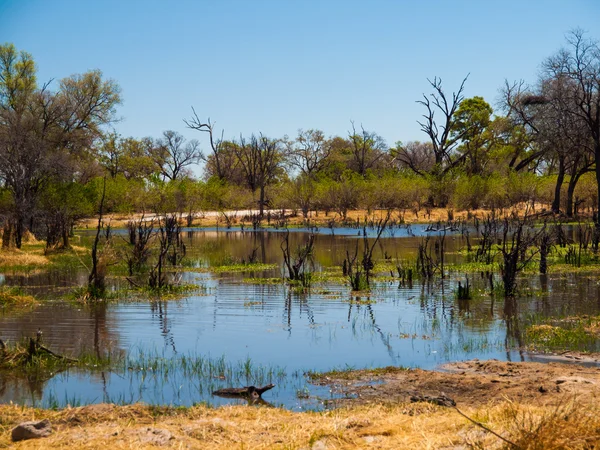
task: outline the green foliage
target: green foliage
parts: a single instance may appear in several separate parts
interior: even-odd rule
[[[464,176],[459,178],[456,183],[456,187],[452,199],[452,205],[459,210],[463,210],[478,209],[484,206],[486,202],[488,191],[488,185],[487,180],[478,175],[471,176]]]

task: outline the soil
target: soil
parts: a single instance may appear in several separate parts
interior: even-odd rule
[[[241,448],[256,449],[353,449],[357,448],[398,449],[438,449],[453,450],[470,448],[567,449],[600,448],[600,410],[596,401],[600,388],[600,368],[560,363],[521,363],[475,360],[446,364],[438,371],[390,368],[322,374],[313,380],[353,397],[340,402],[340,408],[318,412],[296,413],[278,408],[238,406],[211,408],[201,405],[188,408],[176,408],[139,405],[120,406],[104,404],[58,410],[41,410],[10,404],[0,406],[0,448],[15,446],[22,449],[107,449],[118,450],[167,448],[208,450]],[[21,422],[48,419],[52,425],[52,434],[44,438],[12,443],[11,429]],[[444,405],[436,406],[429,401],[433,399],[453,399],[460,410]],[[420,402],[410,403],[412,397],[418,397]]]
[[[392,368],[326,373],[313,378],[313,383],[331,386],[334,393],[342,395],[342,399],[336,401],[336,406],[378,403],[395,403],[411,401],[411,397],[443,397],[453,399],[459,407],[463,406],[476,407],[502,402],[507,400],[543,406],[558,404],[574,397],[581,403],[594,402],[600,395],[600,368],[553,362],[549,363],[485,361],[474,360],[446,364],[440,367],[440,371]]]
[[[240,226],[243,217],[258,214],[258,210],[220,211],[205,211],[194,214],[193,226],[206,227],[225,226],[223,214],[227,214],[231,219],[233,226]],[[392,215],[392,219],[408,224],[432,224],[449,220],[447,208],[433,208],[427,213],[423,209],[417,214],[411,211],[401,213],[397,211]],[[327,215],[322,211],[310,211],[309,218],[311,225],[321,227],[328,227],[331,221],[338,225],[344,221],[337,212],[331,212]],[[382,210],[377,210],[371,213],[366,210],[352,210],[347,213],[346,222],[364,221],[365,217],[376,218],[385,217],[386,212]],[[105,216],[105,220],[111,223],[112,228],[125,228],[130,218],[139,218],[141,214],[135,213],[131,215],[121,214],[109,214]],[[482,218],[491,213],[489,210],[478,209],[467,211],[453,211],[453,220],[467,220],[474,217]],[[305,220],[300,212],[294,215],[290,209],[284,210],[287,225],[294,226],[302,226]],[[97,216],[78,221],[78,229],[94,229],[97,225]],[[274,219],[282,210],[266,210],[263,226],[267,225],[266,216],[270,213]],[[146,213],[144,216],[148,221],[156,215]],[[526,209],[521,206],[517,208],[520,212]],[[245,226],[251,226],[247,218]],[[187,216],[183,214],[182,220]]]

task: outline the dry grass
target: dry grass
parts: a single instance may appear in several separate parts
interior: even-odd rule
[[[465,419],[453,409],[419,403],[415,404],[374,405],[335,410],[321,413],[310,412],[296,413],[280,409],[237,406],[217,408],[195,407],[187,409],[171,409],[136,405],[117,407],[113,405],[98,405],[54,411],[46,411],[7,405],[0,407],[0,446],[10,446],[10,429],[21,421],[48,418],[52,422],[54,431],[51,437],[17,444],[16,448],[43,448],[114,449],[153,448],[163,440],[165,448],[195,448],[210,449],[233,448],[257,449],[312,448],[344,449],[359,448],[398,449],[434,449],[467,446],[474,448],[510,448],[508,444]],[[600,441],[600,421],[599,408],[594,406],[576,407],[574,403],[561,407],[545,408],[504,403],[493,407],[465,410],[468,415],[475,418],[524,449],[566,449],[591,448]]]
[[[13,308],[24,307],[28,307],[36,304],[36,299],[32,296],[21,293],[18,289],[2,286],[0,289],[0,306]]]
[[[48,258],[36,250],[28,251],[24,251],[15,249],[11,249],[7,251],[0,251],[0,267],[8,267],[12,266],[25,267],[38,267],[47,265],[50,262]]]
[[[449,210],[452,211],[454,220],[464,220],[475,217],[483,218],[491,211],[482,209],[467,211],[458,211],[451,208],[432,208],[428,210],[422,209],[416,214],[410,210],[406,210],[403,214],[397,210],[392,217],[396,220],[402,220],[407,224],[418,224],[443,222],[449,220]],[[343,221],[337,212],[331,212],[326,216],[323,211],[310,211],[309,216],[311,224],[326,228],[331,221],[339,224]],[[213,227],[217,225],[224,226],[222,216],[214,212],[205,212],[204,217],[194,217],[193,226],[202,227]],[[366,216],[371,220],[385,217],[387,211],[380,210],[374,211],[370,214],[365,210],[348,210],[347,221],[363,221]],[[139,218],[140,214],[129,215],[116,214],[105,216],[105,220],[110,223],[113,228],[124,228],[132,217]],[[293,217],[289,216],[289,209],[286,218],[287,224],[300,226],[304,224],[304,219],[301,213]],[[97,218],[89,218],[79,221],[78,227],[85,229],[90,229],[96,226]],[[232,223],[236,226],[240,226],[242,214],[229,211],[229,215],[233,216]],[[519,204],[516,208],[517,212],[522,215],[527,209],[526,204]],[[535,211],[541,211],[543,205],[540,205]],[[513,209],[507,210],[503,213],[511,213]],[[246,226],[252,225],[246,222]]]

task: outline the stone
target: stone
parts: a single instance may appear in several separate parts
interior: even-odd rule
[[[174,438],[171,433],[167,430],[163,429],[148,428],[145,430],[140,432],[140,438],[141,442],[145,444],[149,444],[159,446],[167,445]]]
[[[13,442],[24,440],[40,438],[49,436],[51,433],[51,425],[50,420],[46,419],[41,421],[36,421],[24,422],[16,426],[12,431],[11,437]]]

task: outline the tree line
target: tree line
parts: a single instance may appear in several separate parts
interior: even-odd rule
[[[10,44],[0,45],[0,210],[3,246],[20,246],[27,230],[44,238],[49,246],[68,245],[70,231],[79,218],[94,215],[101,195],[105,212],[177,212],[190,217],[202,210],[257,209],[260,218],[268,207],[298,210],[307,219],[312,211],[336,212],[344,220],[349,209],[385,209],[425,216],[434,206],[455,209],[504,209],[523,202],[546,205],[554,213],[574,217],[585,208],[592,213],[599,228],[600,132],[600,46],[580,29],[567,34],[564,47],[543,61],[537,82],[505,81],[496,110],[482,97],[464,98],[468,75],[455,90],[447,90],[440,78],[429,79],[430,91],[417,100],[424,114],[418,120],[424,140],[389,144],[375,132],[351,120],[344,136],[326,136],[320,129],[300,129],[295,137],[272,137],[259,133],[228,139],[212,120],[202,120],[194,108],[182,125],[197,131],[208,144],[203,152],[197,139],[187,140],[178,131],[166,130],[158,137],[122,137],[112,130],[122,98],[119,85],[96,70],[41,84],[37,81],[34,57]],[[191,168],[203,163],[201,179],[195,179]]]

